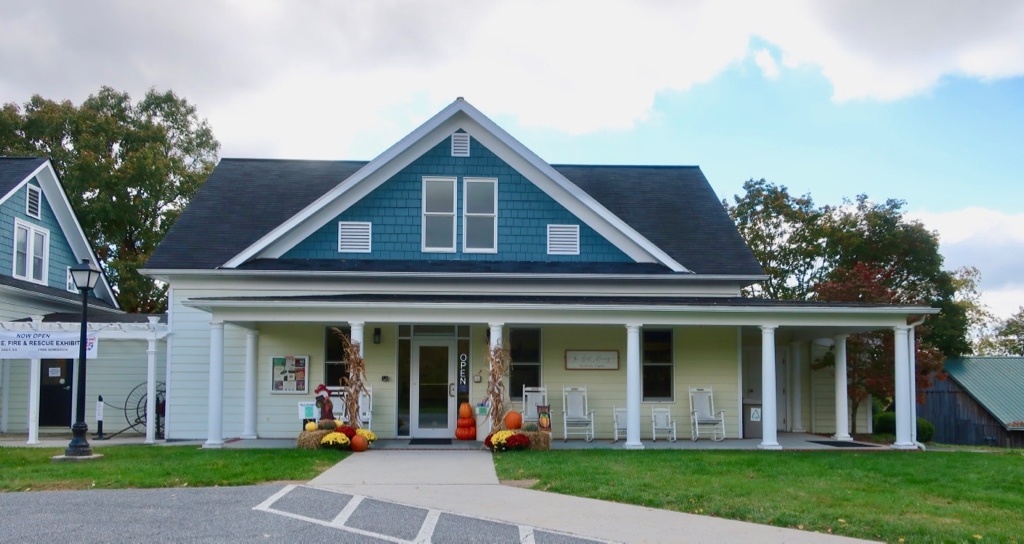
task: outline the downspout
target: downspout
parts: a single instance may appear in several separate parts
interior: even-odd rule
[[[912,436],[912,441],[921,451],[926,451],[926,446],[917,440],[917,427],[916,372],[916,327],[922,324],[926,320],[926,316],[921,316],[918,320],[909,324],[909,347],[910,351],[909,358],[909,364],[911,368],[911,376],[910,385],[914,394],[911,396],[912,404],[912,424],[911,428]]]

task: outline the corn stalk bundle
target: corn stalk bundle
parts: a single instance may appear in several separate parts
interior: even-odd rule
[[[500,346],[493,346],[487,356],[489,375],[487,393],[490,405],[491,427],[495,431],[502,428],[507,409],[505,405],[505,385],[504,378],[507,374],[511,359],[508,348]]]
[[[364,383],[366,379],[366,371],[365,362],[360,353],[360,343],[352,340],[339,329],[331,327],[332,333],[341,338],[345,347],[345,358],[344,362],[348,375],[341,380],[342,390],[344,394],[345,406],[349,425],[356,429],[360,428],[359,413],[359,396],[361,392],[367,392]]]

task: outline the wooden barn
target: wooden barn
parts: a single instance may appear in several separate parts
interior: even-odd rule
[[[918,415],[934,424],[935,431],[932,441],[936,443],[1024,448],[1024,357],[965,357],[947,359],[944,365],[948,378],[933,380],[933,386],[923,392],[925,402],[918,407]]]

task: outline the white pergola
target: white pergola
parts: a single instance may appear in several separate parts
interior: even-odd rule
[[[156,364],[157,342],[171,334],[167,325],[159,323],[159,317],[148,317],[147,323],[124,323],[88,322],[87,332],[101,340],[121,341],[126,340],[144,340],[148,341],[147,354],[147,375],[146,444],[155,443],[156,426]],[[30,359],[30,372],[28,418],[28,435],[27,444],[34,445],[39,443],[39,412],[41,377],[41,358]],[[21,332],[80,332],[82,324],[66,322],[43,322],[41,316],[33,316],[32,321],[0,322],[0,331]],[[0,406],[0,427],[6,431],[8,427],[10,380],[10,359],[3,359],[2,364],[2,376],[3,400]],[[72,407],[76,406],[77,388],[72,388]],[[73,376],[79,377],[78,367],[79,361],[75,358]]]

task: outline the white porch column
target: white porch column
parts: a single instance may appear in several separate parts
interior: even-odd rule
[[[0,410],[2,410],[2,414],[0,414],[0,433],[8,433],[8,427],[9,400],[10,390],[10,364],[8,359],[2,359],[0,363],[2,370],[0,370],[0,380],[2,380],[2,391],[0,391],[0,395],[2,395],[2,400],[0,400]]]
[[[39,444],[39,418],[41,375],[41,360],[37,358],[31,359],[29,374],[30,378],[29,387],[28,428],[28,437],[27,444],[32,445]]]
[[[895,384],[896,441],[891,447],[895,449],[913,449],[917,447],[912,440],[911,428],[913,424],[911,416],[913,398],[910,394],[912,388],[909,361],[908,336],[908,326],[894,326]]]
[[[763,434],[762,441],[758,446],[759,449],[778,450],[782,448],[777,440],[777,404],[776,381],[775,340],[774,332],[777,327],[776,325],[761,325],[762,335],[762,430]]]
[[[641,386],[641,355],[640,324],[627,324],[626,371],[626,401],[627,415],[626,420],[627,424],[625,449],[645,449],[640,437],[640,415],[642,391]]]
[[[835,422],[836,431],[833,439],[841,441],[852,441],[849,430],[848,386],[847,369],[847,359],[846,342],[848,335],[836,335],[834,339],[835,343]]]
[[[246,334],[245,386],[244,393],[244,423],[241,439],[256,439],[257,383],[257,349],[258,331],[251,329],[247,329]]]
[[[224,371],[224,321],[215,320],[210,322],[211,329],[210,348],[209,384],[208,403],[208,436],[203,448],[219,448],[223,446],[223,393]]]
[[[157,399],[156,386],[156,346],[157,340],[155,328],[159,320],[159,317],[148,317],[151,334],[148,340],[147,353],[147,394],[146,417],[146,433],[145,444],[154,444],[157,425],[156,412],[156,403]]]
[[[908,327],[908,354],[909,378],[908,382],[910,399],[911,415],[910,419],[911,423],[911,441],[916,444],[918,443],[917,424],[916,373],[916,326],[912,325]]]
[[[791,373],[792,381],[790,388],[792,403],[791,420],[792,432],[797,433],[801,433],[805,432],[802,422],[802,378],[801,359],[803,350],[806,344],[803,342],[795,341],[790,344],[792,367]]]
[[[496,347],[502,346],[503,338],[502,336],[503,332],[503,323],[488,323],[489,327],[490,349],[492,350]]]
[[[351,341],[358,343],[359,349],[359,355],[363,357],[364,351],[364,336],[365,322],[359,321],[357,322],[350,322],[351,334]]]

